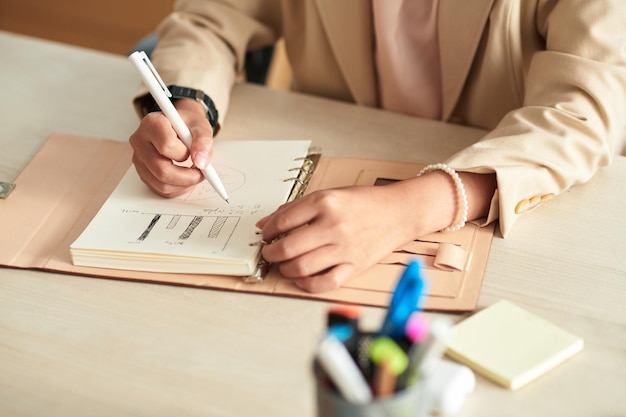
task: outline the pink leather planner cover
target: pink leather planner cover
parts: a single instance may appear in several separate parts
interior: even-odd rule
[[[433,311],[472,311],[476,308],[494,231],[494,224],[482,227],[469,223],[459,231],[427,235],[395,251],[380,263],[333,291],[320,294],[306,293],[281,276],[276,268],[270,268],[261,281],[251,283],[238,276],[162,273],[83,267],[72,264],[69,247],[86,227],[118,183],[130,165],[132,152],[128,143],[55,133],[51,135],[29,164],[15,181],[16,186],[8,198],[0,201],[0,226],[3,236],[0,242],[0,265],[6,267],[40,269],[84,276],[257,293],[385,307],[405,266],[411,259],[420,258],[430,282],[425,309]],[[317,189],[358,184],[372,184],[379,178],[399,180],[416,175],[422,166],[418,164],[343,158],[329,158],[322,155],[306,189],[307,193]]]

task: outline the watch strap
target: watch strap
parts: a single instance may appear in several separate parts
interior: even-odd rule
[[[219,113],[212,100],[209,96],[202,91],[196,89],[174,85],[167,86],[171,94],[170,100],[173,102],[179,99],[192,99],[198,101],[205,109],[207,118],[213,129],[213,134],[216,134],[219,128],[218,119]],[[149,94],[147,97],[151,102],[143,104],[147,112],[161,111],[157,103],[156,103]]]

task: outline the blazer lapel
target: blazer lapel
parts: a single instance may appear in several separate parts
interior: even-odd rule
[[[377,86],[374,53],[375,40],[373,30],[371,1],[359,0],[316,0],[319,12],[335,57],[343,73],[344,78],[357,104],[377,106]],[[493,4],[495,0],[439,0],[438,32],[442,77],[442,119],[447,120],[452,113],[459,98],[470,69]]]
[[[328,36],[329,42],[347,84],[356,103],[371,106],[377,106],[377,85],[375,73],[373,27],[371,1],[357,0],[316,0],[320,16]]]
[[[442,78],[442,96],[443,100],[442,119],[447,121],[452,113],[459,98],[470,69],[492,7],[494,0],[440,0],[438,23],[438,31]]]

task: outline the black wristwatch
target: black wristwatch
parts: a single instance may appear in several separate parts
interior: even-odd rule
[[[168,88],[172,95],[170,100],[173,102],[178,99],[186,98],[195,100],[202,104],[206,112],[207,118],[213,129],[213,134],[215,135],[219,129],[218,120],[218,112],[211,98],[202,91],[186,87],[183,87],[175,85],[169,85]],[[148,112],[160,111],[160,109],[156,103],[152,100],[152,105]],[[153,98],[149,95],[148,95],[149,99]]]

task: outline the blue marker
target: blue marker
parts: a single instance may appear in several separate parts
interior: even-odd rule
[[[346,324],[336,324],[329,327],[327,331],[327,335],[331,335],[341,342],[344,343],[354,335],[354,330],[350,325]]]
[[[426,282],[422,275],[422,267],[418,261],[412,261],[407,267],[399,280],[395,289],[383,324],[379,333],[380,335],[398,339],[404,336],[407,321],[412,313],[421,309],[421,304],[426,288]]]

